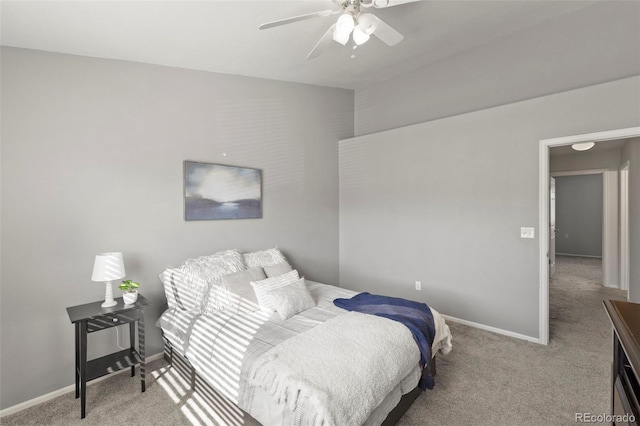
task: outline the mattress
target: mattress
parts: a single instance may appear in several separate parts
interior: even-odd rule
[[[335,298],[349,298],[358,293],[343,288],[307,281],[308,288],[317,302],[316,306],[283,321],[276,312],[270,315],[240,305],[219,312],[209,313],[194,317],[187,312],[171,309],[164,313],[158,323],[167,337],[178,351],[186,357],[201,377],[220,393],[264,424],[293,424],[290,411],[270,399],[264,391],[248,385],[249,368],[259,357],[280,343],[307,331],[328,320],[346,312],[332,303]],[[406,371],[405,377],[383,401],[372,414],[366,424],[379,424],[398,402],[402,394],[409,392],[417,385],[422,370],[417,364]],[[432,351],[446,353],[451,349],[451,336],[448,327],[438,312],[432,309],[436,331]]]

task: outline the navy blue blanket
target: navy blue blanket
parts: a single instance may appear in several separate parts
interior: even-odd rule
[[[404,299],[370,294],[365,292],[348,299],[340,298],[334,300],[334,305],[347,310],[370,314],[391,319],[402,323],[411,331],[413,338],[418,346],[421,354],[420,364],[423,369],[431,358],[431,348],[435,335],[434,319],[430,309],[426,304]],[[419,380],[419,387],[423,389],[432,389],[435,383],[429,372]]]

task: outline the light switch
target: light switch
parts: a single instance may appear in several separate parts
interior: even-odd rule
[[[535,236],[535,228],[531,227],[521,227],[521,238],[534,238]]]

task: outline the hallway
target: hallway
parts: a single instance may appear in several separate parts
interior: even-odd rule
[[[570,336],[575,339],[591,341],[592,337],[600,341],[610,343],[608,338],[603,341],[603,334],[609,336],[611,332],[610,322],[602,323],[602,316],[606,316],[602,303],[604,299],[611,299],[626,300],[626,292],[618,289],[602,287],[602,281],[603,275],[602,260],[598,258],[593,258],[566,256],[556,256],[556,273],[549,283],[550,299],[550,340],[559,339]]]

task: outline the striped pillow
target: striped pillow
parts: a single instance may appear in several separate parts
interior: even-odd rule
[[[293,283],[299,280],[300,278],[297,270],[294,270],[282,275],[258,281],[253,281],[250,283],[254,290],[258,304],[263,311],[270,312],[276,311],[275,310],[272,299],[269,295],[270,291]]]

